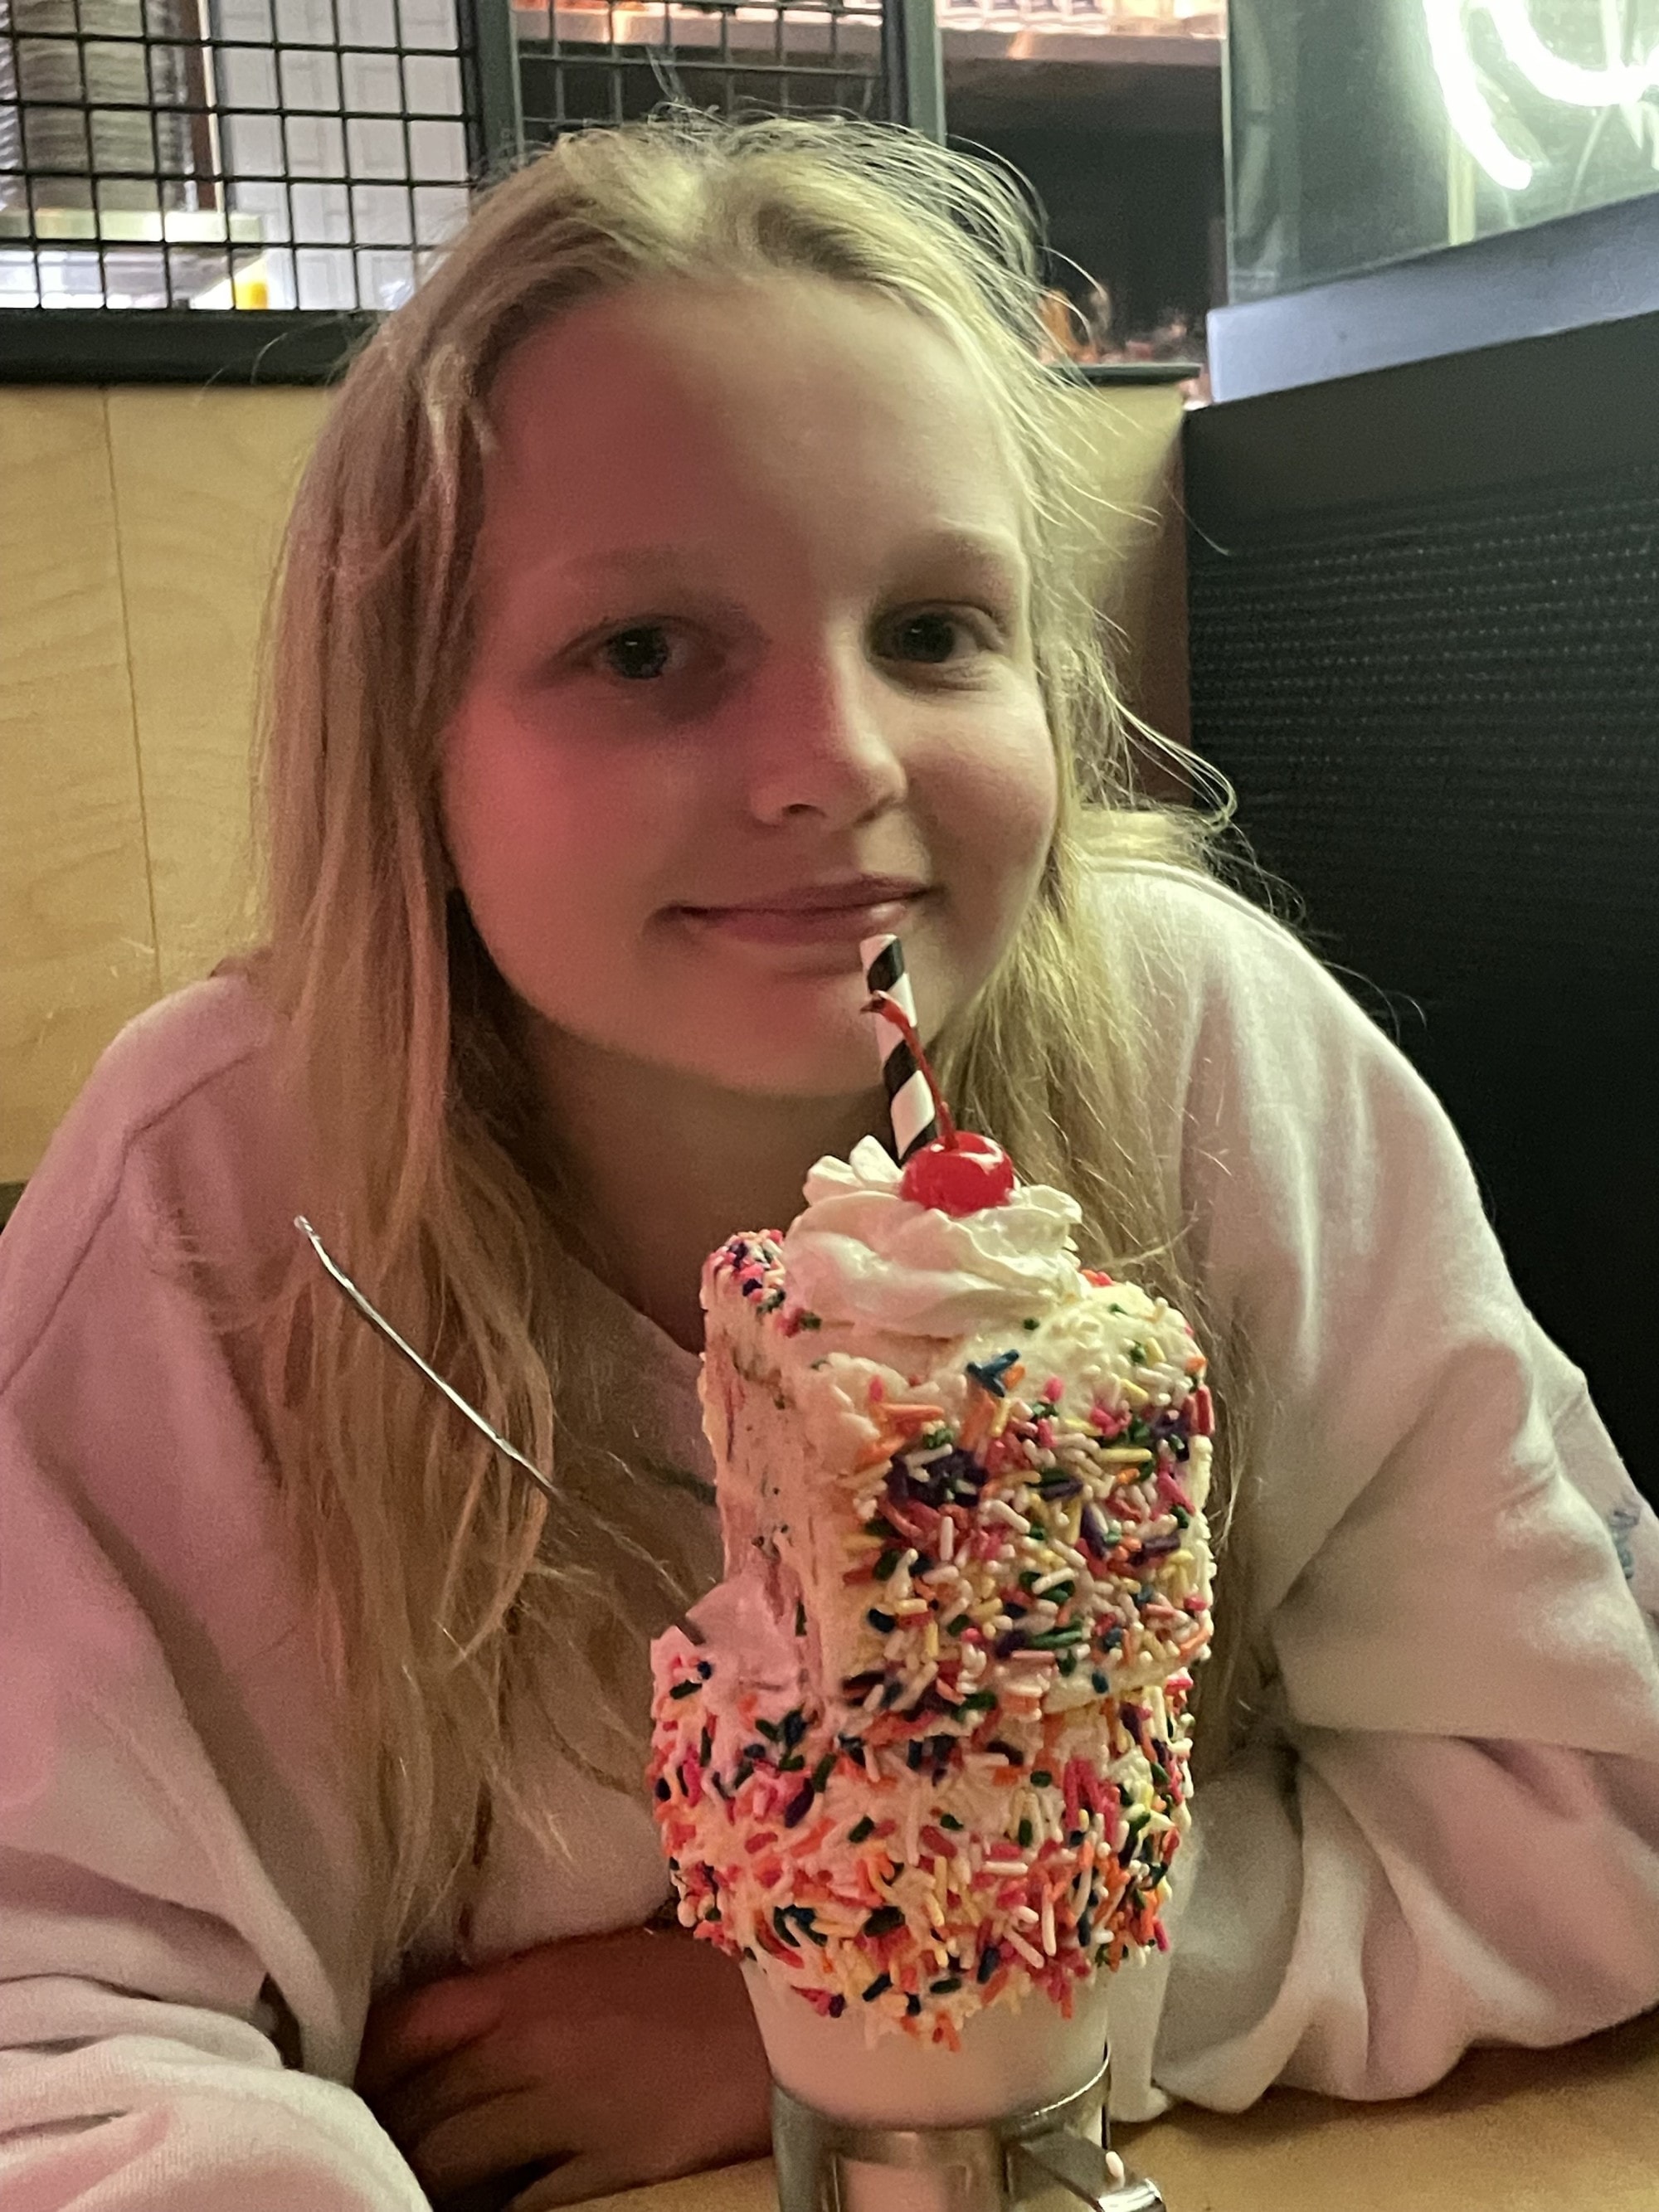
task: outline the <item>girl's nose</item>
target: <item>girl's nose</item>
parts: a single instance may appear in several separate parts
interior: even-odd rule
[[[769,826],[816,817],[826,828],[845,829],[901,803],[908,788],[898,727],[904,705],[860,652],[851,650],[781,665],[752,690],[744,705],[751,720],[746,750],[749,810],[755,819]]]

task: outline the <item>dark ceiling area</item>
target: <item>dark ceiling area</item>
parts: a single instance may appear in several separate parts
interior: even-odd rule
[[[1054,259],[1054,279],[1075,295],[1083,288],[1079,270],[1106,283],[1112,293],[1119,337],[1149,329],[1168,307],[1196,317],[1224,298],[1224,209],[1220,67],[1215,48],[1177,40],[1157,41],[1176,58],[1121,61],[1077,58],[1079,48],[1098,54],[1102,41],[1042,33],[1040,60],[957,53],[952,40],[946,46],[947,112],[952,142],[988,149],[1027,178],[1043,209]]]
[[[1103,41],[1044,32],[1031,40],[1042,59],[965,52],[954,35],[946,40],[947,112],[953,136],[1016,123],[1120,131],[1138,136],[1176,135],[1211,140],[1219,148],[1221,131],[1221,73],[1218,53],[1206,42],[1155,41],[1179,58],[1120,60],[1094,58]]]

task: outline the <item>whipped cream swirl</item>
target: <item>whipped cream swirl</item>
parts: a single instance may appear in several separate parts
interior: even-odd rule
[[[901,1170],[873,1137],[857,1144],[848,1161],[823,1158],[810,1170],[804,1190],[807,1204],[784,1236],[782,1250],[789,1300],[823,1320],[937,1339],[972,1335],[1012,1327],[1078,1292],[1079,1278],[1072,1232],[1082,1212],[1069,1195],[1043,1185],[1018,1185],[1006,1203],[956,1218],[900,1196]]]

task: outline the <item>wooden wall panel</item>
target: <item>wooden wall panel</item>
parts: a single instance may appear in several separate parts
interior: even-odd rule
[[[23,1178],[105,1042],[156,994],[159,980],[147,883],[141,789],[120,592],[103,393],[94,391],[15,388],[0,395],[0,1183]]]
[[[1084,568],[1091,596],[1113,625],[1113,650],[1119,687],[1127,704],[1163,736],[1185,745],[1190,739],[1185,541],[1180,459],[1184,403],[1178,386],[1102,387],[1079,394],[1073,431]]]
[[[258,647],[266,594],[293,490],[327,404],[327,394],[312,390],[228,391],[125,388],[109,392],[110,443],[137,736],[145,791],[150,878],[161,989],[171,990],[208,972],[228,946],[246,941],[252,930],[249,769]]]

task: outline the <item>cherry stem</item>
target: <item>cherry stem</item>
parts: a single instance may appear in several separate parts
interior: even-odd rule
[[[929,1091],[939,1133],[939,1139],[948,1149],[955,1149],[957,1140],[956,1127],[913,1021],[889,993],[878,992],[868,1000],[863,1011],[876,1014],[898,1030],[911,1050]]]

